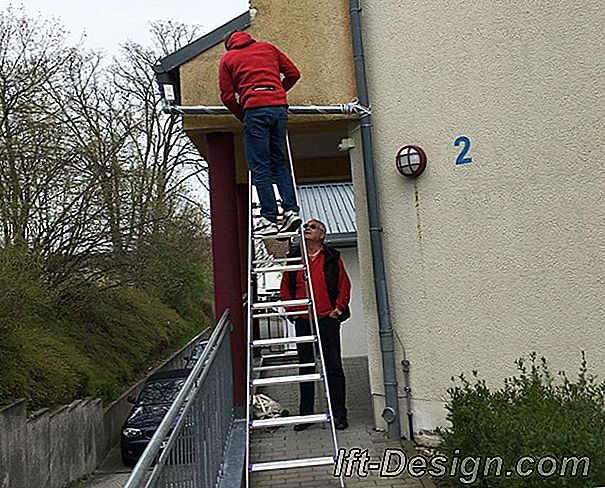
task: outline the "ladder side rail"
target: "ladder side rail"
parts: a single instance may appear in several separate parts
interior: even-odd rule
[[[332,406],[330,395],[329,384],[319,330],[319,325],[313,291],[313,287],[310,269],[309,259],[307,253],[303,227],[299,227],[301,254],[306,268],[307,278],[306,285],[307,291],[311,304],[309,308],[313,316],[313,321],[315,324],[315,334],[317,338],[322,373],[324,377],[325,391],[328,409],[331,419],[329,423],[330,425],[334,449],[334,459],[335,463],[339,451]],[[297,203],[299,202],[297,186],[295,180],[294,166],[290,141],[289,134],[286,135],[286,145],[289,163],[291,169],[295,194]],[[340,475],[340,481],[341,487],[344,487],[344,479]]]
[[[246,345],[247,355],[246,394],[246,440],[245,463],[245,487],[249,488],[250,444],[250,428],[248,427],[251,417],[251,412],[252,394],[251,390],[252,374],[252,366],[253,357],[251,344],[253,339],[253,319],[252,305],[256,297],[252,295],[253,290],[252,283],[252,265],[254,258],[254,254],[255,242],[253,238],[252,180],[250,172],[248,173],[248,254],[247,259],[248,263],[247,286],[247,330]]]
[[[305,285],[305,289],[306,297],[310,302],[308,306],[308,313],[311,330],[310,334],[316,336],[319,344],[320,339],[319,330],[312,290],[309,286],[310,276],[310,265],[306,249],[306,244],[304,238],[304,229],[301,227],[298,231],[300,238],[300,243],[301,259],[304,268],[303,273],[303,281]],[[289,134],[286,135],[286,145],[289,165],[292,176],[296,201],[300,203],[298,188],[296,184],[294,164],[291,149]],[[322,374],[326,374],[324,363],[322,359],[319,365],[321,369]],[[329,413],[332,418],[332,412],[330,408]],[[317,356],[317,352],[315,352],[314,356]],[[327,387],[327,378],[326,380],[326,389]],[[317,366],[317,358],[315,362]],[[314,345],[314,352],[316,350]],[[320,353],[321,356],[321,348]]]

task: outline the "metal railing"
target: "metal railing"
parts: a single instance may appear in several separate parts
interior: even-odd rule
[[[207,345],[130,476],[124,488],[206,488],[215,486],[223,468],[227,442],[234,424],[233,389],[230,338],[232,327],[226,309],[213,331]]]

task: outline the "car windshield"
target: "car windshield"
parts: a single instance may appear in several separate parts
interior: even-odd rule
[[[154,381],[145,385],[138,399],[138,405],[148,405],[172,403],[185,382],[185,378],[176,378],[158,381]]]

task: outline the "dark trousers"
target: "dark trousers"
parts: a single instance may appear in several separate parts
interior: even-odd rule
[[[284,211],[300,211],[297,203],[291,174],[287,166],[286,139],[288,123],[287,107],[279,106],[274,107],[263,107],[244,110],[244,139],[248,166],[252,176],[252,181],[256,188],[261,207],[261,215],[268,220],[275,223],[277,218],[277,209],[276,200],[272,185],[274,179],[282,200],[282,207]]]
[[[320,341],[323,353],[333,413],[335,421],[340,422],[347,420],[347,411],[345,406],[346,396],[346,390],[345,377],[342,365],[341,353],[340,324],[338,320],[327,317],[319,320],[319,327]],[[314,399],[315,386],[314,382],[302,382],[300,386],[300,415],[314,414]],[[313,363],[315,359],[313,348],[317,346],[313,343],[302,343],[297,345],[299,361],[301,363]],[[295,322],[297,336],[312,335],[309,319],[298,318]],[[300,374],[309,374],[315,372],[315,367],[300,368]]]

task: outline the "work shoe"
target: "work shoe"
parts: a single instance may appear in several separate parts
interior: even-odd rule
[[[302,219],[297,212],[290,210],[285,212],[284,212],[282,225],[279,231],[280,233],[291,232],[295,231],[300,227],[302,223]]]
[[[335,429],[338,430],[344,430],[348,428],[349,426],[348,421],[346,420],[335,421]]]
[[[278,234],[279,230],[277,224],[263,217],[260,217],[254,230],[254,235],[261,237],[265,237],[274,236]]]
[[[308,423],[304,423],[306,424],[295,424],[294,427],[294,431],[302,431],[307,429],[312,425]]]

